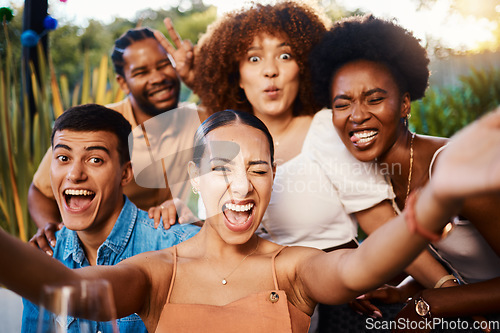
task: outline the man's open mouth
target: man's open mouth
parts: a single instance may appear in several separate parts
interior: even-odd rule
[[[66,204],[71,210],[80,210],[84,209],[90,205],[95,196],[95,192],[85,189],[66,189],[64,192],[64,196]]]

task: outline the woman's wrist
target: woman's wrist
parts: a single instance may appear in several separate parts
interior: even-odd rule
[[[418,228],[423,229],[434,234],[441,234],[444,227],[449,221],[451,217],[457,214],[461,206],[462,200],[451,198],[445,198],[436,196],[435,191],[429,186],[425,186],[420,190],[412,208],[413,208],[414,212],[413,216],[418,224]]]

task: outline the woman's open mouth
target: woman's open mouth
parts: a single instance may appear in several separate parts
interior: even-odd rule
[[[246,231],[252,224],[254,214],[254,203],[249,202],[244,204],[228,203],[224,204],[222,208],[225,219],[226,224],[229,229],[236,232]]]

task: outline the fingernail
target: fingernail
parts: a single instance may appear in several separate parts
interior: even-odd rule
[[[52,256],[52,251],[46,251],[46,253],[47,255]]]
[[[375,311],[373,312],[374,316],[378,318],[382,318],[382,316],[381,312],[377,310],[378,311]]]
[[[54,241],[53,239],[50,243],[51,246],[54,247],[55,247],[56,243],[55,239]]]
[[[176,224],[175,223],[175,218],[171,218],[169,221],[170,225]]]

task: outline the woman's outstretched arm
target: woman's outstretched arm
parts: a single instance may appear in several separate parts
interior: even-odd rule
[[[415,221],[421,229],[438,235],[451,216],[455,215],[460,208],[463,199],[500,191],[500,109],[464,129],[453,138],[437,164],[432,180],[417,195],[413,208]],[[423,248],[429,240],[417,233],[409,231],[406,213],[395,218],[377,230],[356,250],[343,250],[325,254],[316,255],[301,262],[298,266],[298,275],[306,292],[313,300],[325,303],[341,303],[353,298],[357,295],[380,285],[405,268]]]
[[[58,261],[38,250],[24,243],[0,229],[0,283],[4,285],[11,290],[37,304],[40,304],[40,297],[44,285],[77,285],[83,280],[105,279],[111,282],[118,318],[137,312],[141,312],[147,304],[149,289],[148,276],[140,264],[138,258],[131,258],[115,266],[94,266],[73,270],[66,267]]]

